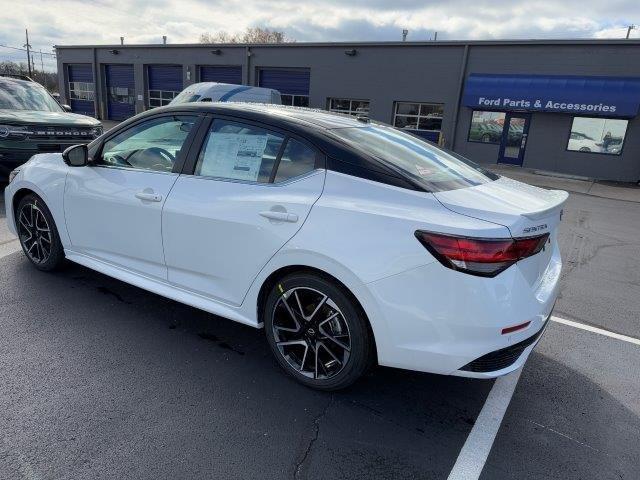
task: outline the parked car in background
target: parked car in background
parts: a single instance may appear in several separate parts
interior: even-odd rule
[[[499,143],[502,135],[503,126],[491,121],[489,122],[478,122],[472,124],[469,133],[469,141],[476,141],[486,143]]]
[[[202,82],[191,85],[186,88],[170,102],[170,105],[195,102],[239,102],[252,103],[281,104],[281,99],[280,92],[276,90],[268,88],[213,82]]]
[[[571,131],[570,138],[568,144],[568,150],[578,151],[585,152],[602,152],[602,143],[597,142],[592,138],[583,133]]]
[[[36,154],[46,152],[60,152],[73,144],[88,143],[103,133],[100,121],[93,118],[69,112],[69,107],[60,105],[43,86],[25,77],[25,79],[9,76],[0,75],[0,176],[4,176]]]
[[[15,174],[5,192],[7,225],[19,238],[27,258],[40,270],[54,270],[65,258],[147,290],[257,328],[264,327],[267,341],[279,365],[299,382],[318,389],[333,390],[349,386],[375,364],[457,376],[488,378],[503,375],[522,366],[544,331],[558,294],[561,265],[557,231],[567,193],[537,188],[491,174],[456,155],[398,129],[368,119],[302,108],[242,103],[197,103],[160,107],[129,119],[90,144],[68,148],[65,152],[35,156]]]

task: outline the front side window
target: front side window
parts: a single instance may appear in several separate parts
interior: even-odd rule
[[[56,112],[62,112],[63,110],[53,97],[40,85],[34,82],[20,81],[5,81],[0,78],[0,109],[13,110],[43,111]]]
[[[429,191],[441,191],[474,186],[490,182],[494,179],[483,173],[481,169],[453,154],[447,152],[424,140],[391,127],[382,125],[372,125],[364,127],[333,128],[331,132],[354,147],[366,153],[385,164],[409,177]]]
[[[468,141],[473,142],[479,142],[493,144],[500,144],[506,115],[506,112],[482,111],[473,111],[471,123],[468,136]]]
[[[441,131],[443,112],[443,104],[403,102],[396,102],[395,106],[394,121],[393,123],[395,127],[402,129],[424,131],[438,133]]]
[[[69,87],[70,99],[75,100],[81,100],[94,101],[94,82],[69,82]]]
[[[295,95],[281,94],[281,103],[284,105],[296,106],[301,107],[309,107],[309,95]]]
[[[168,104],[181,93],[177,91],[157,90],[149,90],[148,93],[149,107],[152,108],[168,105]]]
[[[590,153],[596,153],[614,155],[620,155],[626,134],[626,130],[628,125],[628,120],[620,119],[593,118],[581,117],[574,117],[568,142],[567,150]]]
[[[165,172],[171,172],[175,163],[183,148],[186,140],[197,119],[196,116],[173,115],[152,119],[133,126],[106,141],[103,147],[99,164],[106,166],[122,167]]]
[[[351,115],[368,115],[369,112],[370,100],[359,100],[339,98],[328,98],[328,110],[333,112],[350,114]]]
[[[262,128],[246,124],[217,119],[213,122],[204,145],[199,155],[195,170],[195,175],[262,183],[268,183],[283,142],[285,137]]]

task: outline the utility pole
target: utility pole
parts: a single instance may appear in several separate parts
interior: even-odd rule
[[[437,37],[438,33],[439,32],[435,31],[434,36],[434,41],[437,41]]]
[[[629,25],[627,29],[626,39],[629,39],[630,37],[630,33],[632,29],[636,29],[638,27],[635,25]]]
[[[26,45],[24,45],[26,48],[28,64],[28,72],[30,78],[32,75],[31,59],[30,50],[30,46],[28,36],[28,29],[25,29],[26,39]]]
[[[43,56],[41,48],[40,51],[41,67],[42,72],[44,72],[43,60]]]

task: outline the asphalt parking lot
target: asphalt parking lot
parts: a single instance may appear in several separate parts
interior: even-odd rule
[[[565,263],[562,292],[554,315],[577,322],[582,328],[553,321],[516,382],[480,381],[379,368],[346,392],[328,394],[305,389],[281,373],[259,331],[186,307],[73,264],[58,274],[39,273],[29,265],[6,230],[3,213],[0,224],[0,478],[53,479],[146,478],[303,479],[394,478],[411,479],[471,478],[494,479],[640,479],[640,345],[629,340],[640,338],[640,204],[571,193],[561,229],[561,247]],[[613,336],[584,329],[592,326],[611,332]],[[494,440],[490,429],[500,427]],[[497,407],[507,406],[504,418]],[[512,396],[508,382],[516,386]]]

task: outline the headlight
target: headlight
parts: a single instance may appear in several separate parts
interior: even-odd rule
[[[103,132],[103,128],[102,126],[98,126],[91,129],[91,135],[95,138],[99,137]]]
[[[25,126],[7,125],[0,125],[0,139],[8,138],[9,139],[21,139],[32,133]]]
[[[10,184],[19,173],[20,172],[20,168],[16,168],[9,173],[9,182]]]

